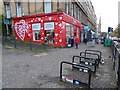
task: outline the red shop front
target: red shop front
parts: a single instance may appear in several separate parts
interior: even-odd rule
[[[79,38],[79,42],[80,40],[80,31],[81,23],[77,20],[67,14],[63,12],[53,12],[55,13],[42,14],[29,16],[23,17],[19,17],[13,18],[14,24],[14,33],[16,37],[16,40],[28,41],[29,42],[31,37],[33,43],[37,43],[41,44],[44,43],[45,38],[46,40],[46,44],[55,46],[59,47],[63,47],[67,45],[68,43],[68,39],[72,37],[73,36],[74,38],[77,37]]]

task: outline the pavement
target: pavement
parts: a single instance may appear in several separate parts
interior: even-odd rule
[[[22,51],[13,50],[5,47],[2,48],[2,87],[5,88],[81,88],[85,86],[80,86],[74,85],[67,83],[61,82],[59,77],[60,73],[60,63],[61,61],[65,61],[72,62],[72,57],[75,55],[79,55],[79,53],[87,49],[93,49],[102,51],[102,57],[104,57],[111,56],[112,54],[110,47],[104,47],[104,46],[100,44],[96,44],[95,47],[91,47],[91,43],[90,41],[87,45],[83,44],[80,44],[78,49],[73,48],[75,47],[69,48],[64,48],[60,49],[56,48],[52,49],[47,52],[39,53],[28,52]],[[100,64],[100,66],[101,67],[97,68],[96,76],[94,77],[92,74],[91,83],[91,88],[116,88],[115,71],[114,73],[113,67],[113,63],[112,59],[107,58],[104,64]],[[81,79],[86,82],[87,82],[87,78],[86,74],[80,72],[74,71],[71,70],[71,66],[67,65],[65,66],[64,64],[64,68],[63,66],[65,72],[64,75],[67,75],[72,77],[70,78]]]

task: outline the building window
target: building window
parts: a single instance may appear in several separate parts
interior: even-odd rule
[[[59,0],[57,0],[57,9],[59,9]]]
[[[70,24],[68,23],[66,23],[66,41],[67,45],[70,37]]]
[[[71,9],[71,16],[73,16],[73,4],[72,2]]]
[[[79,12],[79,20],[81,19],[80,16],[81,18],[80,13],[80,9]]]
[[[80,10],[78,8],[78,19],[80,22]]]
[[[77,19],[77,7],[75,7],[75,19]]]
[[[68,0],[66,0],[66,12],[68,15]]]
[[[5,5],[6,9],[6,17],[9,18],[10,18],[10,8],[9,4],[7,4]]]
[[[17,17],[21,17],[21,4],[17,2],[16,5]]]
[[[44,12],[47,13],[51,13],[51,0],[44,0]]]
[[[80,12],[78,8],[78,21],[79,19],[79,12]]]

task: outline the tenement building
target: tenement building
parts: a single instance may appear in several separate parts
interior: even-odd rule
[[[85,39],[84,38],[90,37],[90,33],[87,33],[91,31],[95,32],[96,28],[96,17],[95,13],[94,8],[91,1],[89,0],[80,0],[22,0],[25,2],[21,2],[21,0],[3,0],[4,8],[4,15],[5,19],[9,21],[9,24],[6,25],[7,33],[9,35],[16,35],[17,38],[18,36],[18,40],[23,40],[27,41],[30,38],[25,37],[26,33],[25,35],[21,35],[24,31],[28,33],[28,37],[32,38],[33,42],[35,41],[37,43],[42,43],[44,40],[46,36],[47,40],[48,45],[49,44],[58,44],[59,46],[64,46],[68,43],[68,39],[74,37],[72,38],[78,37],[80,42],[81,42]],[[22,30],[17,27],[24,27],[24,25],[28,25],[28,27],[23,29],[25,30],[19,34],[19,31]],[[88,26],[90,28],[86,29],[84,28],[84,26]],[[66,36],[63,38],[59,38],[64,36],[61,36],[64,35]],[[61,31],[59,32],[59,34],[57,30]],[[63,30],[63,34],[61,35],[61,34]],[[37,28],[37,29],[35,28],[36,26]],[[57,43],[62,43],[60,44]],[[28,29],[29,27],[29,31]]]

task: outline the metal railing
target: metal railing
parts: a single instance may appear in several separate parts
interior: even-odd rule
[[[66,62],[66,61],[63,61],[60,63],[60,79],[62,81],[68,82],[72,84],[77,84],[77,85],[80,85],[82,84],[88,87],[88,88],[90,88],[90,84],[91,84],[91,68],[89,68],[88,66],[82,65],[81,64],[71,63],[71,62]],[[88,83],[82,82],[78,80],[75,80],[75,79],[70,79],[70,78],[63,76],[63,64],[67,64],[73,66],[74,65],[74,66],[78,66],[79,68],[78,69],[80,72],[84,72],[89,74],[89,77],[88,77]],[[77,83],[80,83],[80,84],[77,84]],[[84,77],[84,76],[83,76]],[[76,83],[77,82],[77,83]]]
[[[113,67],[115,70],[116,77],[117,83],[117,88],[120,88],[120,54],[118,46],[117,48],[117,43],[116,45],[114,41],[112,41],[112,46],[111,44],[112,49],[113,61],[114,65],[113,63]]]
[[[75,58],[79,58],[79,63],[78,64],[88,65],[89,66],[93,66],[94,67],[93,71],[91,68],[91,72],[95,74],[96,74],[96,70],[97,64],[96,59],[88,58],[80,56],[73,56],[72,61],[72,63],[75,63]],[[82,58],[88,60],[86,61],[81,61]],[[73,64],[72,67],[73,69],[76,68],[78,67],[75,67]],[[90,62],[88,61],[93,61],[95,63]]]

